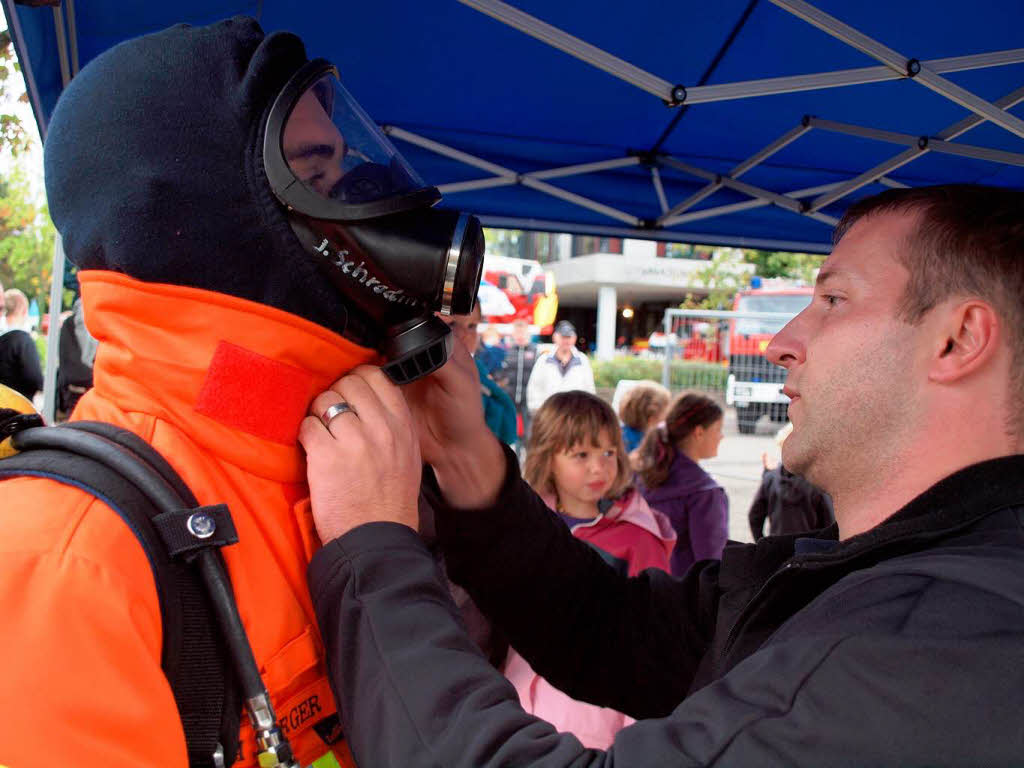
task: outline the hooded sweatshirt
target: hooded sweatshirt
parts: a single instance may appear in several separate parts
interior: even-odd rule
[[[630,576],[634,576],[646,568],[668,569],[668,558],[675,540],[675,533],[666,517],[649,507],[639,492],[633,489],[614,502],[601,502],[603,512],[592,521],[570,523],[572,534],[615,558],[625,562]],[[549,722],[559,731],[573,733],[586,748],[608,749],[618,731],[634,722],[632,718],[616,710],[575,700],[540,676],[519,653],[510,649],[503,672],[516,689],[521,705],[525,711]],[[556,505],[554,495],[541,496],[552,511]],[[606,664],[614,666],[619,660],[609,657]]]
[[[728,499],[723,488],[695,462],[680,451],[676,451],[666,481],[655,488],[645,488],[641,481],[638,485],[647,503],[669,518],[677,536],[671,558],[671,574],[681,577],[695,561],[721,558],[728,536]]]
[[[79,266],[88,329],[98,341],[93,389],[81,399],[74,418],[100,420],[131,429],[164,455],[203,504],[228,504],[240,541],[222,549],[243,622],[278,718],[302,765],[350,764],[324,665],[324,654],[305,583],[306,566],[319,545],[310,515],[304,456],[296,436],[313,396],[358,363],[375,361],[376,353],[342,338],[346,315],[343,299],[318,274],[291,231],[262,171],[262,130],[273,97],[306,59],[300,40],[284,33],[265,37],[252,19],[235,19],[203,28],[177,27],[119,45],[95,59],[69,84],[54,113],[44,153],[49,204],[70,260]],[[45,479],[24,477],[0,482],[0,605],[8,630],[0,634],[0,657],[6,660],[0,695],[0,763],[14,766],[73,765],[79,768],[184,767],[187,763],[182,724],[161,664],[162,626],[154,579],[141,545],[113,510],[83,491]],[[256,765],[253,733],[243,718],[239,767]]]

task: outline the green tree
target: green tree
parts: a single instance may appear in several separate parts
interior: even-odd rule
[[[17,156],[28,149],[32,141],[19,116],[10,109],[12,102],[28,103],[28,97],[20,81],[21,68],[16,58],[13,44],[9,31],[3,28],[0,32],[0,153],[9,153],[13,156]]]
[[[728,248],[720,248],[715,251],[711,260],[702,268],[695,272],[695,282],[707,288],[708,292],[706,296],[698,298],[692,293],[687,294],[686,299],[680,304],[680,308],[691,309],[727,310],[732,308],[733,299],[737,291],[747,287],[750,282],[750,273],[743,269],[744,259],[743,253],[740,249]]]
[[[814,283],[815,271],[819,269],[825,258],[823,255],[780,251],[745,250],[745,260],[755,265],[756,269],[756,275],[766,278],[784,278],[802,281],[809,284]]]
[[[0,183],[0,283],[6,288],[16,287],[37,300],[41,307],[46,305],[51,276],[55,237],[55,230],[50,220],[46,205],[34,202],[31,197],[31,188],[22,169],[16,167],[6,180]]]

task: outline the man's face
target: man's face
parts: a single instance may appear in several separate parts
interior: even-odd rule
[[[523,346],[529,343],[530,337],[528,324],[524,322],[516,322],[513,326],[513,340],[518,345]]]
[[[472,312],[468,315],[446,315],[434,313],[451,328],[457,342],[462,344],[470,354],[474,353],[477,347],[478,339],[478,326],[481,319],[480,304],[476,304]]]
[[[774,337],[765,353],[769,360],[788,369],[785,392],[793,399],[788,411],[795,430],[783,445],[783,465],[833,493],[852,483],[881,483],[890,459],[907,440],[919,406],[916,395],[921,370],[929,354],[920,331],[895,316],[910,273],[893,256],[906,245],[915,225],[915,216],[906,214],[881,214],[858,221],[841,240],[822,267],[811,304]]]
[[[575,345],[577,338],[576,334],[563,335],[557,332],[552,334],[552,338],[556,345],[557,352],[565,353],[569,352]]]
[[[282,141],[284,156],[295,176],[325,197],[330,197],[332,190],[344,174],[343,163],[346,153],[346,145],[343,137],[324,109],[314,90],[308,90],[297,102],[288,119],[283,132]]]

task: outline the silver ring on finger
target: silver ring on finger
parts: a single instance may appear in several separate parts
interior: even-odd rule
[[[345,413],[350,412],[358,418],[358,414],[354,408],[346,402],[342,401],[329,406],[323,413],[320,418],[324,426],[329,429],[330,422],[335,418]]]

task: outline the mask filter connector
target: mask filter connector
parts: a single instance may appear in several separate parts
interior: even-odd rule
[[[395,385],[402,385],[428,375],[444,365],[452,353],[454,338],[448,325],[434,316],[417,318],[410,322],[392,329],[380,352],[389,360],[381,368]]]

